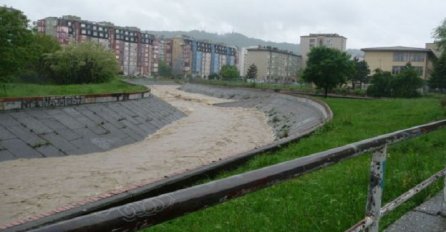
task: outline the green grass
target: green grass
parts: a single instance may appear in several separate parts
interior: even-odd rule
[[[4,89],[0,84],[0,97],[25,97],[40,96],[63,95],[79,95],[90,94],[113,93],[127,93],[132,92],[143,91],[147,89],[146,87],[139,85],[135,85],[127,83],[116,78],[111,81],[106,83],[94,84],[84,84],[62,85],[37,84],[15,83],[10,83],[6,84]]]
[[[150,228],[144,231],[295,231],[344,231],[364,217],[369,175],[370,153],[294,179],[200,211],[192,213]],[[441,108],[438,97],[413,99],[365,100],[325,99],[334,112],[334,119],[311,136],[296,143],[291,144],[276,152],[259,156],[236,170],[220,174],[216,179],[244,172],[328,149],[382,134],[444,118],[445,110]],[[384,197],[383,201],[388,202],[444,167],[446,163],[446,145],[444,141],[446,128],[433,133],[390,146],[386,170]],[[438,183],[427,189],[386,217],[381,222],[381,227],[385,227],[404,213],[439,191],[442,183]]]

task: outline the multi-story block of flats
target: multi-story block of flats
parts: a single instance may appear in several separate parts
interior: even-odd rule
[[[313,47],[325,46],[326,47],[337,49],[341,51],[345,51],[346,50],[346,46],[347,38],[343,36],[336,34],[311,34],[309,35],[300,37],[300,47],[302,58],[302,67],[305,68],[307,60],[308,54]]]
[[[93,22],[87,21],[75,16],[64,16],[60,18],[54,17],[50,17],[43,19],[37,21],[37,26],[38,32],[54,37],[63,45],[74,43],[80,43],[88,41],[94,42],[100,44],[113,51],[124,75],[135,75],[150,76],[155,70],[157,73],[157,64],[158,60],[154,58],[154,43],[155,37],[147,32],[141,32],[137,27],[119,27],[107,22]]]
[[[297,55],[292,52],[283,50],[279,50],[279,48],[259,46],[255,48],[247,48],[246,53],[244,59],[245,64],[244,65],[243,76],[246,76],[249,68],[253,63],[257,68],[257,76],[256,81],[261,82],[286,83],[293,82],[297,80],[297,73],[300,68],[301,64],[301,56]]]
[[[206,41],[201,41],[188,37],[183,36],[183,37],[172,38],[172,69],[175,74],[186,75],[207,79],[210,75],[219,73],[223,65],[237,65],[237,48],[228,46],[221,44],[217,44]]]

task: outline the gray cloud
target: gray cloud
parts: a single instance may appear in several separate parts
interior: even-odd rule
[[[354,48],[397,45],[423,47],[424,43],[432,41],[432,31],[445,18],[446,0],[432,0],[427,3],[416,0],[317,0],[310,1],[294,0],[227,0],[223,1],[195,0],[148,0],[144,1],[132,0],[110,0],[106,1],[90,0],[67,0],[63,1],[43,0],[36,1],[28,0],[2,0],[0,4],[5,4],[22,10],[32,21],[49,16],[77,15],[87,20],[96,21],[109,21],[119,25],[137,26],[142,29],[151,30],[191,30],[196,29],[219,33],[238,32],[253,37],[280,42],[299,43],[299,36],[311,33],[337,33],[348,37],[347,47]]]

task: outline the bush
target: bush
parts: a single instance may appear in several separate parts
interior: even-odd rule
[[[389,72],[384,72],[380,70],[376,70],[376,73],[372,76],[371,83],[367,90],[367,95],[377,97],[390,97],[392,94],[392,81],[393,77],[391,73]]]
[[[109,81],[118,74],[119,70],[118,65],[114,56],[113,53],[107,50],[99,44],[91,43],[82,43],[75,45],[70,45],[64,49],[47,55],[44,60],[44,70],[43,70],[50,79],[59,84],[73,84],[96,83],[100,83]]]
[[[423,80],[417,76],[419,76],[418,72],[408,63],[401,71],[398,75],[393,75],[389,72],[384,72],[378,69],[374,75],[373,75],[371,83],[367,90],[367,94],[370,96],[379,97],[402,97],[406,98],[417,97],[421,95],[417,90],[423,86]]]

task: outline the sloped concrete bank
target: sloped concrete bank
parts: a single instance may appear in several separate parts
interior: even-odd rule
[[[141,184],[137,184],[124,190],[109,192],[88,200],[62,208],[42,218],[35,218],[31,220],[20,221],[13,226],[8,228],[6,231],[23,231],[33,228],[39,227],[43,225],[110,208],[119,205],[153,196],[182,188],[191,184],[195,181],[207,176],[211,176],[222,170],[233,168],[245,162],[255,156],[262,153],[275,150],[286,144],[309,134],[316,129],[332,118],[331,110],[325,104],[317,102],[307,98],[299,98],[275,93],[251,90],[235,89],[214,88],[203,86],[187,85],[182,88],[187,91],[204,93],[211,96],[222,97],[235,100],[235,102],[223,103],[217,105],[226,107],[233,106],[239,106],[247,108],[256,108],[265,113],[269,118],[269,123],[274,129],[277,136],[282,138],[276,140],[274,143],[232,156],[229,158],[222,160],[200,167],[188,172],[175,175],[156,182]]]
[[[326,104],[306,97],[298,97],[275,93],[274,91],[237,88],[228,89],[230,88],[212,87],[194,84],[185,84],[181,89],[188,92],[199,93],[215,97],[236,100],[234,102],[218,104],[219,106],[228,107],[234,107],[255,108],[260,111],[265,113],[269,119],[269,123],[274,129],[278,140],[290,137],[294,137],[307,132],[320,125],[332,117],[332,112]]]
[[[84,154],[108,150],[142,140],[149,135],[168,124],[185,116],[185,114],[153,95],[143,99],[95,104],[87,104],[76,106],[52,108],[36,108],[19,111],[6,111],[0,112],[0,161],[12,160],[22,158],[37,158]]]

